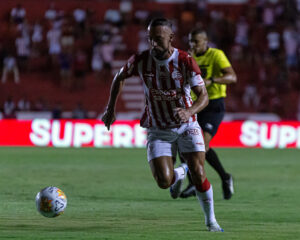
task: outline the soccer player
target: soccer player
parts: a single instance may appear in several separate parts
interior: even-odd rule
[[[205,223],[209,231],[224,231],[217,222],[214,213],[213,190],[204,170],[205,154],[204,142],[201,130],[196,119],[196,113],[202,110],[208,104],[208,98],[204,82],[200,74],[200,70],[194,59],[187,53],[173,47],[172,42],[174,35],[170,21],[163,18],[158,18],[151,21],[148,27],[149,40],[151,47],[150,49],[134,55],[130,58],[125,66],[121,68],[114,78],[112,84],[107,108],[102,118],[108,130],[115,119],[115,106],[118,96],[122,89],[125,80],[134,75],[142,78],[145,96],[145,110],[140,122],[141,126],[147,128],[147,157],[154,178],[160,188],[165,189],[170,187],[170,191],[173,197],[179,197],[182,184],[188,170],[196,187],[195,191],[205,216]],[[186,162],[175,169],[173,164],[178,148]],[[197,97],[196,102],[192,102],[190,94],[191,88]]]
[[[197,28],[190,32],[189,39],[190,51],[194,59],[195,59],[201,70],[207,90],[209,98],[209,104],[205,109],[197,114],[197,119],[199,124],[203,130],[207,162],[214,168],[219,175],[222,181],[223,197],[227,200],[231,198],[234,191],[233,186],[233,180],[231,174],[227,173],[221,163],[215,151],[209,145],[212,138],[214,137],[223,118],[225,113],[225,108],[224,99],[226,96],[226,86],[229,84],[236,83],[237,79],[236,75],[229,61],[222,50],[208,47],[208,39],[207,34],[203,29]],[[184,198],[195,195],[195,188],[191,182],[186,189],[179,196]],[[192,99],[196,98],[192,92]]]

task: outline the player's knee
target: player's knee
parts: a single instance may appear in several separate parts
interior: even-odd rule
[[[192,176],[192,178],[203,178],[201,177],[205,174],[204,170],[204,166],[201,164],[197,164],[192,167],[194,168],[189,169],[190,172]]]
[[[157,181],[158,186],[163,189],[166,189],[170,187],[171,186],[171,182],[167,181]]]
[[[209,150],[210,149],[209,145],[205,145],[205,152],[207,153]]]
[[[163,175],[164,176],[160,176],[156,178],[156,180],[157,184],[160,188],[165,189],[169,188],[172,184],[172,178],[171,176]]]

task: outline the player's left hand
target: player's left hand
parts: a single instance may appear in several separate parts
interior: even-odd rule
[[[104,114],[102,118],[102,120],[107,128],[109,131],[110,129],[110,125],[116,120],[115,115],[115,111],[111,109],[107,108],[107,109]]]
[[[204,79],[205,86],[207,87],[212,84],[212,80],[208,79]]]
[[[175,108],[175,110],[177,113],[177,115],[180,121],[183,122],[188,122],[188,121],[192,114],[191,113],[189,109],[181,108]]]

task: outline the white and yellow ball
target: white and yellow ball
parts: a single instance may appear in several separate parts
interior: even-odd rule
[[[56,217],[62,214],[64,211],[67,205],[67,198],[64,192],[58,188],[56,187],[50,186],[43,189],[39,192],[37,193],[36,198],[36,205],[38,212],[42,214],[43,216],[51,218]]]

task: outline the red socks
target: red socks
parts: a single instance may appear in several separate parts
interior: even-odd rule
[[[197,190],[200,192],[206,192],[208,189],[209,191],[209,189],[211,185],[209,181],[207,179],[207,177],[201,185],[197,184],[195,185]]]

